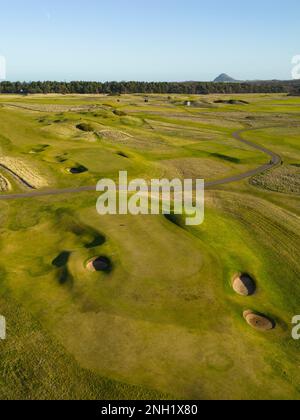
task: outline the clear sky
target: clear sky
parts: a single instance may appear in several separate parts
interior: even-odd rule
[[[0,0],[0,55],[5,55],[7,62],[7,79],[12,80],[141,80],[166,81],[211,80],[224,71],[236,79],[291,79],[291,58],[300,52],[300,0],[111,0]]]

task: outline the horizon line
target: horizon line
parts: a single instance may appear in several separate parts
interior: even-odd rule
[[[244,83],[267,82],[300,82],[300,79],[292,79],[294,78],[286,79],[251,79],[239,80],[235,79],[232,81],[219,82],[214,80],[175,80],[171,81],[165,80],[141,80],[137,79],[119,80],[114,80],[114,79],[102,81],[101,80],[85,79],[60,80],[58,79],[46,79],[24,80],[19,79],[17,80],[7,80],[9,79],[0,80],[0,83],[44,83],[48,82],[55,83],[72,83],[76,82],[95,83],[99,83],[103,84],[108,83],[161,83],[219,83],[227,84]]]

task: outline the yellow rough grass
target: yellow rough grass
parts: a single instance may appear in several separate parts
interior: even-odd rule
[[[3,165],[18,176],[31,185],[35,188],[41,188],[46,187],[49,185],[46,179],[39,174],[36,169],[31,167],[26,163],[20,159],[12,157],[5,157],[1,156],[0,159],[0,164]]]
[[[11,186],[9,182],[5,177],[0,174],[0,191],[3,192],[7,191],[11,189]]]
[[[127,140],[132,137],[132,136],[124,132],[117,130],[111,130],[107,129],[109,130],[104,130],[98,131],[98,134],[105,139],[112,140],[126,141]]]

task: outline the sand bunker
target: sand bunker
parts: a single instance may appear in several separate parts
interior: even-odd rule
[[[87,172],[88,170],[87,168],[81,165],[74,167],[68,169],[68,172],[72,174],[81,174]]]
[[[32,188],[42,188],[48,186],[48,182],[45,178],[41,176],[35,168],[30,166],[22,160],[18,158],[0,156],[0,166],[7,170],[19,181],[23,184]]]
[[[110,272],[112,268],[112,266],[111,261],[106,257],[102,256],[100,257],[95,257],[92,259],[88,261],[87,266],[86,266],[88,270],[92,272],[99,271],[106,272]]]
[[[260,331],[269,331],[274,329],[275,327],[275,322],[263,315],[255,313],[250,310],[248,310],[243,313],[244,318],[248,324],[249,325],[253,328]]]
[[[240,295],[243,296],[250,296],[254,294],[256,290],[256,288],[255,281],[247,274],[238,274],[234,276],[232,285],[235,292]]]

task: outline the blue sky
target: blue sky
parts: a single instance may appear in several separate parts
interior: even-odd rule
[[[214,0],[67,0],[0,0],[0,55],[5,55],[7,62],[7,79],[12,80],[151,80],[156,81],[211,80],[224,71],[238,79],[267,79],[274,78],[291,79],[291,58],[300,52],[300,0]]]

